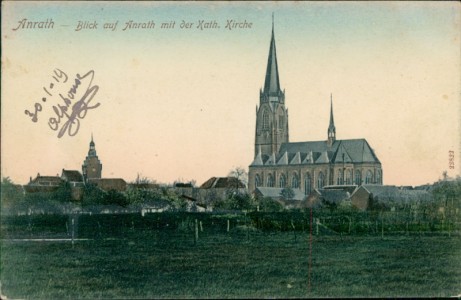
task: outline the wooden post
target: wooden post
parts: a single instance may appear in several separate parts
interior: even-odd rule
[[[245,210],[245,220],[247,232],[247,239],[249,242],[249,227],[247,215],[247,213]]]
[[[75,225],[74,227],[75,223],[74,220],[74,216],[72,216],[72,248],[74,245],[74,239]]]
[[[319,223],[320,223],[318,218],[316,218],[316,235],[319,235]]]
[[[231,220],[227,219],[227,232],[229,232],[230,228],[230,221]]]
[[[202,221],[199,222],[200,228],[200,232],[203,232],[203,228]]]
[[[297,241],[297,238],[295,226],[292,218],[291,221],[291,226],[293,230],[295,242]]]
[[[310,209],[309,230],[309,257],[308,276],[308,288],[309,294],[311,291],[311,274],[312,256],[312,231],[313,215],[312,206]]]
[[[196,244],[198,240],[198,221],[199,220],[195,219],[195,231],[194,240],[194,244]]]

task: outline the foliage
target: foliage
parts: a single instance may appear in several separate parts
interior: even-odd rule
[[[68,203],[68,202],[72,201],[72,192],[70,184],[66,181],[62,181],[59,185],[56,191],[55,191],[50,195],[50,199],[53,201],[64,203]]]
[[[99,205],[103,203],[104,201],[105,192],[103,191],[94,184],[92,183],[87,183],[84,189],[84,191],[82,199],[82,204],[83,206],[92,205]]]
[[[143,189],[148,188],[156,184],[155,180],[153,180],[138,173],[136,179],[130,183],[130,184],[136,188]]]
[[[284,208],[282,204],[279,202],[269,197],[263,197],[259,202],[259,210],[263,212],[278,212],[283,211]]]
[[[280,195],[283,199],[288,200],[294,199],[295,193],[292,188],[288,187],[285,187],[280,193]]]
[[[105,193],[102,200],[102,204],[105,205],[118,205],[124,207],[126,207],[129,203],[127,197],[122,193],[112,189]]]
[[[163,193],[158,189],[149,189],[133,187],[129,187],[125,193],[129,203],[132,204],[146,203],[162,199],[163,197]]]
[[[440,203],[445,206],[451,205],[451,204],[455,205],[455,204],[459,206],[461,201],[461,180],[454,181],[443,181],[435,184],[432,193],[436,201]]]
[[[24,196],[22,188],[20,185],[16,185],[9,177],[3,177],[1,183],[1,201],[2,211],[6,209],[10,209],[16,206],[24,204]]]
[[[235,210],[250,210],[254,208],[253,205],[251,197],[248,193],[238,193],[231,195],[231,196],[228,200],[230,209]]]

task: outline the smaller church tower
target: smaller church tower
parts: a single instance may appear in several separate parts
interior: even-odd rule
[[[89,149],[88,154],[82,166],[82,171],[85,182],[89,179],[100,179],[101,177],[102,169],[102,165],[98,158],[97,154],[96,153],[95,144],[93,140],[93,135],[92,135]]]
[[[330,96],[330,120],[328,130],[328,138],[327,143],[330,148],[336,140],[336,131],[334,123],[333,110],[332,97],[332,93]]]

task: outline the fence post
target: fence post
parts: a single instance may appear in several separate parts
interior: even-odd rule
[[[230,221],[231,220],[227,219],[227,232],[229,232],[230,228]]]
[[[74,239],[75,225],[74,227],[75,223],[74,220],[74,216],[72,216],[72,239],[71,237],[72,241],[72,248],[74,245]]]
[[[320,221],[319,223],[319,218],[317,218],[315,219],[316,223],[316,235],[319,235],[319,225]]]
[[[203,232],[203,228],[202,221],[199,222],[200,228],[200,232]]]
[[[199,220],[195,219],[195,231],[194,240],[194,244],[196,244],[198,240],[198,221]]]

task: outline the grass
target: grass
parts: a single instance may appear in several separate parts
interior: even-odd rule
[[[445,296],[459,295],[461,291],[461,239],[442,236],[369,237],[357,236],[326,236],[313,238],[312,256],[311,290],[308,285],[309,255],[309,234],[298,233],[296,240],[291,232],[278,233],[244,232],[239,231],[223,232],[203,232],[195,245],[193,233],[165,229],[161,230],[135,230],[125,233],[123,239],[100,239],[76,242],[73,247],[70,242],[14,242],[3,239],[1,247],[1,273],[2,293],[10,298],[43,299],[108,298],[239,298],[336,297]]]

